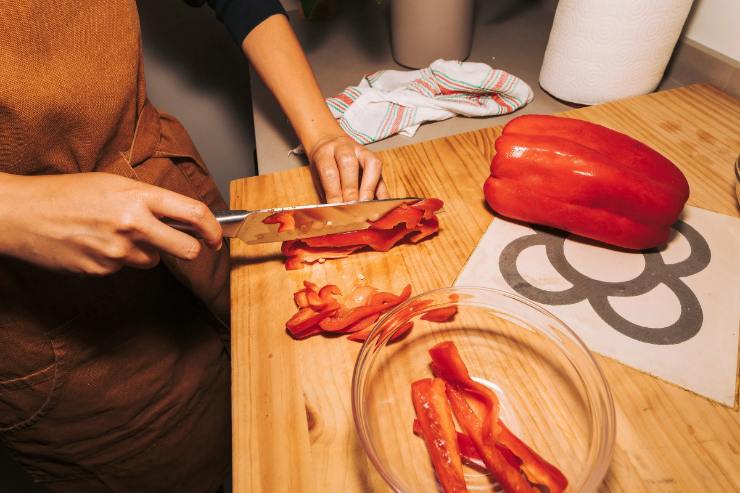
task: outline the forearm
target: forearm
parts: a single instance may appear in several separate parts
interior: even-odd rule
[[[242,49],[259,75],[274,95],[291,123],[306,151],[309,156],[320,141],[329,137],[344,134],[329,111],[309,64],[292,29],[284,15],[274,15],[261,23],[249,33],[242,43]]]

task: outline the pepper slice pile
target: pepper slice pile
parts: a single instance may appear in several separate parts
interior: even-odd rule
[[[387,312],[410,297],[412,285],[407,285],[399,295],[380,291],[370,286],[362,286],[355,288],[346,298],[341,299],[342,292],[336,285],[328,284],[319,289],[317,285],[308,281],[304,281],[304,288],[294,293],[294,300],[299,310],[286,323],[286,329],[291,336],[297,339],[304,339],[320,333],[329,334],[349,334],[348,339],[360,342],[364,342],[382,313]],[[411,325],[400,328],[390,341],[398,340],[411,329]]]
[[[439,225],[435,212],[442,208],[443,202],[439,199],[434,198],[421,200],[411,205],[404,204],[392,210],[379,219],[372,222],[368,229],[282,242],[282,253],[286,257],[285,266],[287,270],[301,269],[304,265],[329,259],[345,257],[362,248],[370,248],[377,251],[387,251],[406,237],[410,242],[416,243],[438,231]],[[286,223],[285,218],[275,218],[270,220],[275,223],[280,223],[282,228]]]
[[[418,419],[414,422],[414,432],[425,440],[439,481],[446,493],[467,490],[459,488],[459,481],[463,476],[455,465],[462,460],[486,469],[493,475],[507,493],[520,492],[539,493],[538,484],[547,487],[550,493],[562,493],[568,485],[567,479],[556,467],[545,460],[513,434],[499,418],[499,403],[495,393],[472,379],[454,344],[448,341],[433,346],[429,352],[432,358],[432,369],[435,376],[434,384],[420,384],[429,378],[412,383],[412,398]],[[445,404],[449,408],[464,432],[457,432],[453,421],[444,411],[440,399],[440,391],[446,398]],[[445,457],[447,461],[444,466],[437,467],[441,457]],[[435,403],[423,409],[419,409],[419,403]]]

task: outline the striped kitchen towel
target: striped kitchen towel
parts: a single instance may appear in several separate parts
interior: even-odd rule
[[[398,133],[408,136],[413,136],[422,122],[446,120],[456,115],[481,117],[511,113],[534,99],[531,88],[520,79],[502,70],[496,70],[482,63],[436,60],[428,68],[412,71],[382,70],[365,76],[358,85],[349,87],[336,96],[326,100],[331,112],[345,131],[359,143],[367,144]]]

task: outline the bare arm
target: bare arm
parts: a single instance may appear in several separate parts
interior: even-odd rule
[[[296,132],[320,178],[328,202],[334,202],[360,199],[385,198],[388,194],[381,177],[381,163],[377,156],[349,137],[339,126],[328,109],[306,57],[287,19],[282,15],[273,15],[258,25],[247,35],[242,44],[243,51],[280,104]]]

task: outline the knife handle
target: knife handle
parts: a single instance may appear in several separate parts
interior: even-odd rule
[[[239,229],[245,218],[249,215],[251,211],[243,210],[223,210],[219,211],[214,211],[214,215],[217,221],[221,224],[223,231],[223,236],[229,238],[235,237]],[[191,224],[166,218],[161,218],[162,222],[175,229],[192,235],[199,238],[200,236],[197,230]]]

